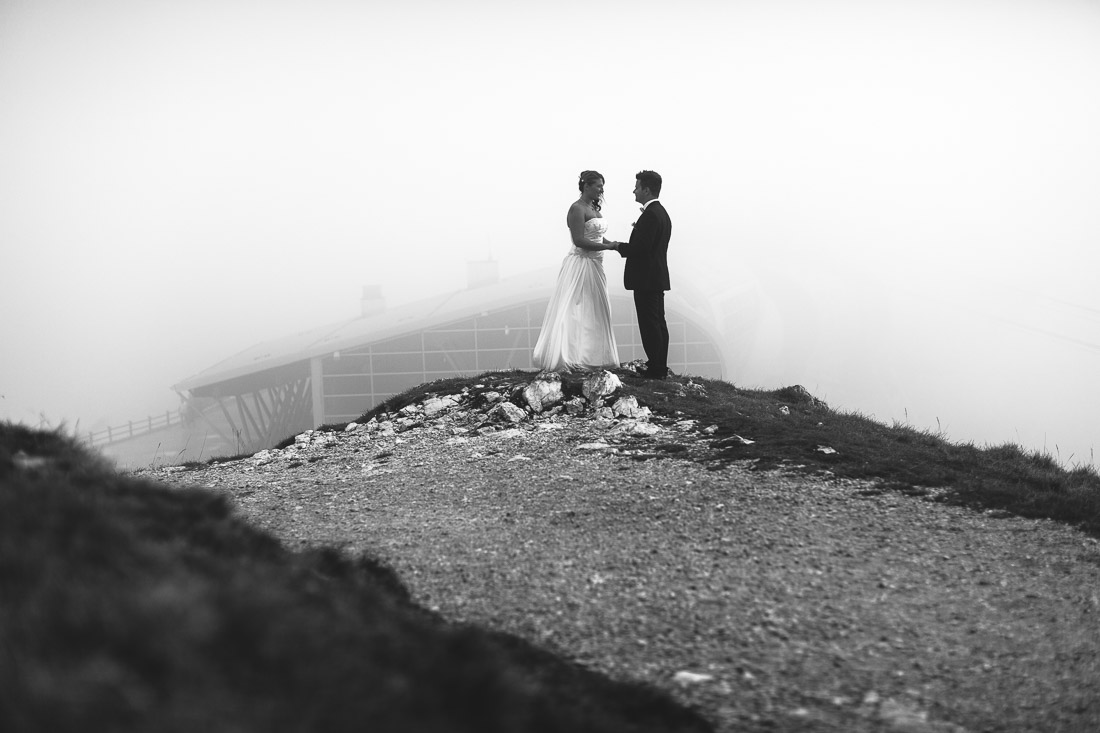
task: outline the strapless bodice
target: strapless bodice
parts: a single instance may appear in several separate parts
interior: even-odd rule
[[[584,229],[584,237],[586,241],[594,243],[602,243],[608,226],[606,220],[602,218],[593,218],[585,222]],[[573,254],[596,259],[602,259],[603,254],[602,250],[591,251],[582,249],[574,245],[572,249]]]

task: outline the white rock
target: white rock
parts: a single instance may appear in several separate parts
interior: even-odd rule
[[[533,412],[539,413],[562,401],[563,397],[560,378],[554,373],[538,377],[524,388],[524,397]]]
[[[641,436],[650,436],[659,432],[660,428],[652,423],[644,422],[635,422],[630,429],[630,434]]]
[[[492,408],[488,413],[489,419],[499,420],[512,423],[517,423],[523,420],[527,417],[527,413],[517,406],[509,402],[501,402]]]
[[[714,679],[712,675],[696,673],[688,671],[678,671],[673,677],[674,681],[684,686],[706,682],[710,681]]]
[[[575,397],[564,402],[564,407],[567,414],[574,416],[582,414],[584,412],[586,405],[586,401],[581,397]]]
[[[929,722],[927,712],[897,701],[891,698],[887,698],[881,702],[878,712],[879,719],[887,726],[887,730],[896,733],[939,733],[945,730],[945,727]],[[957,730],[954,726],[950,728]]]
[[[592,451],[601,450],[607,450],[612,448],[612,445],[602,442],[592,442],[578,445],[576,449],[581,450]]]
[[[343,432],[354,432],[359,426],[359,424],[355,422],[351,422],[347,424]]]
[[[591,404],[602,398],[611,395],[622,386],[620,379],[614,374],[606,370],[600,370],[586,377],[582,386],[582,390],[585,397]]]
[[[830,447],[826,446],[822,446],[818,445],[816,449],[817,451],[828,455],[831,454],[836,454],[837,452],[836,450]]]
[[[610,407],[615,415],[630,418],[637,418],[645,415],[645,409],[639,405],[635,396],[631,395],[621,397]]]
[[[690,378],[687,383],[681,386],[681,391],[686,391],[695,393],[704,397],[707,394],[704,386],[693,381]]]
[[[426,401],[423,406],[423,412],[426,417],[433,417],[440,413],[450,409],[458,405],[458,400],[451,396],[440,398],[432,398]]]

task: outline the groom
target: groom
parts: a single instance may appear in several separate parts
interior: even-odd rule
[[[662,185],[662,177],[654,171],[643,170],[636,175],[635,200],[642,205],[642,212],[635,224],[627,243],[616,243],[614,247],[626,261],[624,269],[624,287],[633,291],[642,345],[648,359],[647,367],[640,376],[653,379],[665,379],[668,374],[667,362],[669,333],[665,317],[664,293],[671,288],[667,263],[667,250],[671,234],[670,217],[658,199]]]

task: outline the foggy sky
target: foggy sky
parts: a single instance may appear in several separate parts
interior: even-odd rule
[[[655,168],[666,178],[662,200],[675,222],[669,267],[710,294],[725,323],[739,321],[729,304],[752,302],[755,328],[738,343],[727,379],[741,386],[774,388],[798,382],[835,407],[933,430],[980,445],[1013,442],[1087,464],[1100,444],[1100,298],[1096,286],[1100,253],[1100,5],[1085,0],[746,2],[467,3],[214,0],[172,4],[125,0],[40,0],[0,5],[0,418],[95,428],[178,407],[171,385],[257,342],[356,316],[362,285],[379,283],[390,306],[462,287],[466,261],[494,257],[504,276],[558,265],[570,245],[564,220],[581,169],[605,174],[609,238],[625,239],[637,212],[631,193],[637,170]],[[610,287],[621,289],[621,261],[606,259]]]

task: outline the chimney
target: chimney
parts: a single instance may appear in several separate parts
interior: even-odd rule
[[[380,314],[385,311],[385,301],[381,291],[381,285],[377,284],[363,286],[361,301],[361,317],[370,317]]]
[[[487,285],[491,285],[499,282],[499,263],[494,260],[491,259],[482,261],[467,261],[467,288],[471,289]]]

